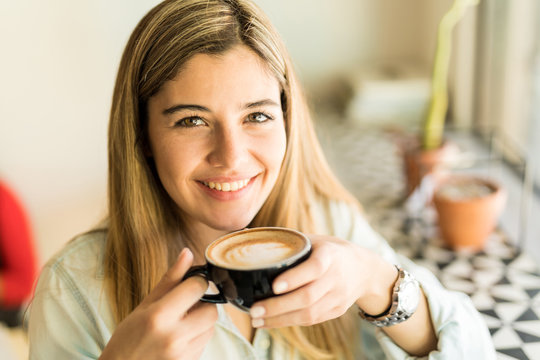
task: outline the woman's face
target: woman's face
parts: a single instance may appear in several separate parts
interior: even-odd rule
[[[157,94],[148,100],[149,123],[148,128],[150,147],[160,180],[168,193],[178,206],[191,230],[202,231],[215,230],[226,232],[246,227],[257,213],[267,198],[277,179],[286,149],[286,136],[278,82],[261,59],[246,46],[239,45],[218,56],[202,54],[196,55],[189,60],[174,79],[166,82]]]

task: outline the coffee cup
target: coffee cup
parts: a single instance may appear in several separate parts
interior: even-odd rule
[[[272,289],[272,283],[279,274],[297,265],[309,257],[311,250],[311,243],[307,236],[293,229],[274,227],[259,227],[246,229],[230,233],[217,239],[208,246],[205,252],[206,264],[201,266],[194,266],[185,274],[184,279],[196,275],[202,276],[216,285],[218,294],[204,294],[200,301],[216,303],[224,303],[229,302],[242,310],[247,311],[255,302],[275,295]]]

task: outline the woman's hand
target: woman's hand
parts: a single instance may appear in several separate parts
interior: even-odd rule
[[[270,328],[299,325],[307,326],[323,322],[341,316],[356,302],[367,312],[376,314],[384,311],[391,302],[391,290],[396,278],[397,272],[394,266],[370,251],[346,241],[327,236],[310,236],[312,243],[312,253],[306,261],[280,275],[273,283],[274,292],[281,295],[258,302],[251,308],[252,326]]]
[[[136,309],[120,323],[105,348],[100,359],[198,359],[213,333],[214,325],[217,319],[217,310],[215,305],[198,303],[208,286],[208,282],[198,275],[181,282],[184,275],[191,265],[193,260],[193,255],[188,249],[184,249],[179,256],[177,261],[166,273],[158,284]]]

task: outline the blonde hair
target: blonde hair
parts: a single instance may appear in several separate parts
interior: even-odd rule
[[[317,232],[311,206],[316,201],[344,200],[354,205],[356,201],[339,183],[328,166],[316,137],[303,94],[294,74],[291,63],[280,37],[260,9],[248,0],[169,0],[157,5],[139,22],[128,41],[121,60],[113,96],[109,128],[109,220],[105,261],[106,277],[116,321],[120,322],[137,306],[156,284],[183,246],[178,240],[182,229],[174,203],[160,184],[152,161],[145,156],[147,152],[147,128],[146,102],[158,91],[165,81],[173,79],[182,65],[196,53],[219,54],[238,44],[246,45],[265,61],[282,88],[281,97],[287,136],[287,149],[280,174],[271,193],[250,226],[284,226],[307,232]],[[272,335],[299,351],[302,356],[315,359],[352,358],[354,349],[354,315],[349,312],[339,318],[309,327],[295,327],[273,330]]]

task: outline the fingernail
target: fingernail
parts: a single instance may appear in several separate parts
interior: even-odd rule
[[[183,258],[183,257],[185,253],[187,248],[183,248],[179,254],[177,258],[177,262],[178,261],[182,258]]]
[[[277,294],[282,293],[286,291],[288,286],[286,282],[282,281],[278,282],[274,285],[274,292]]]
[[[252,326],[255,328],[262,327],[264,324],[264,320],[260,318],[255,318],[257,319],[252,319]]]
[[[258,318],[262,317],[265,313],[265,308],[261,306],[254,306],[256,307],[252,307],[250,311],[250,314],[252,318]]]
[[[177,261],[179,261],[187,256],[190,252],[189,248],[186,247],[182,249],[177,259]]]

